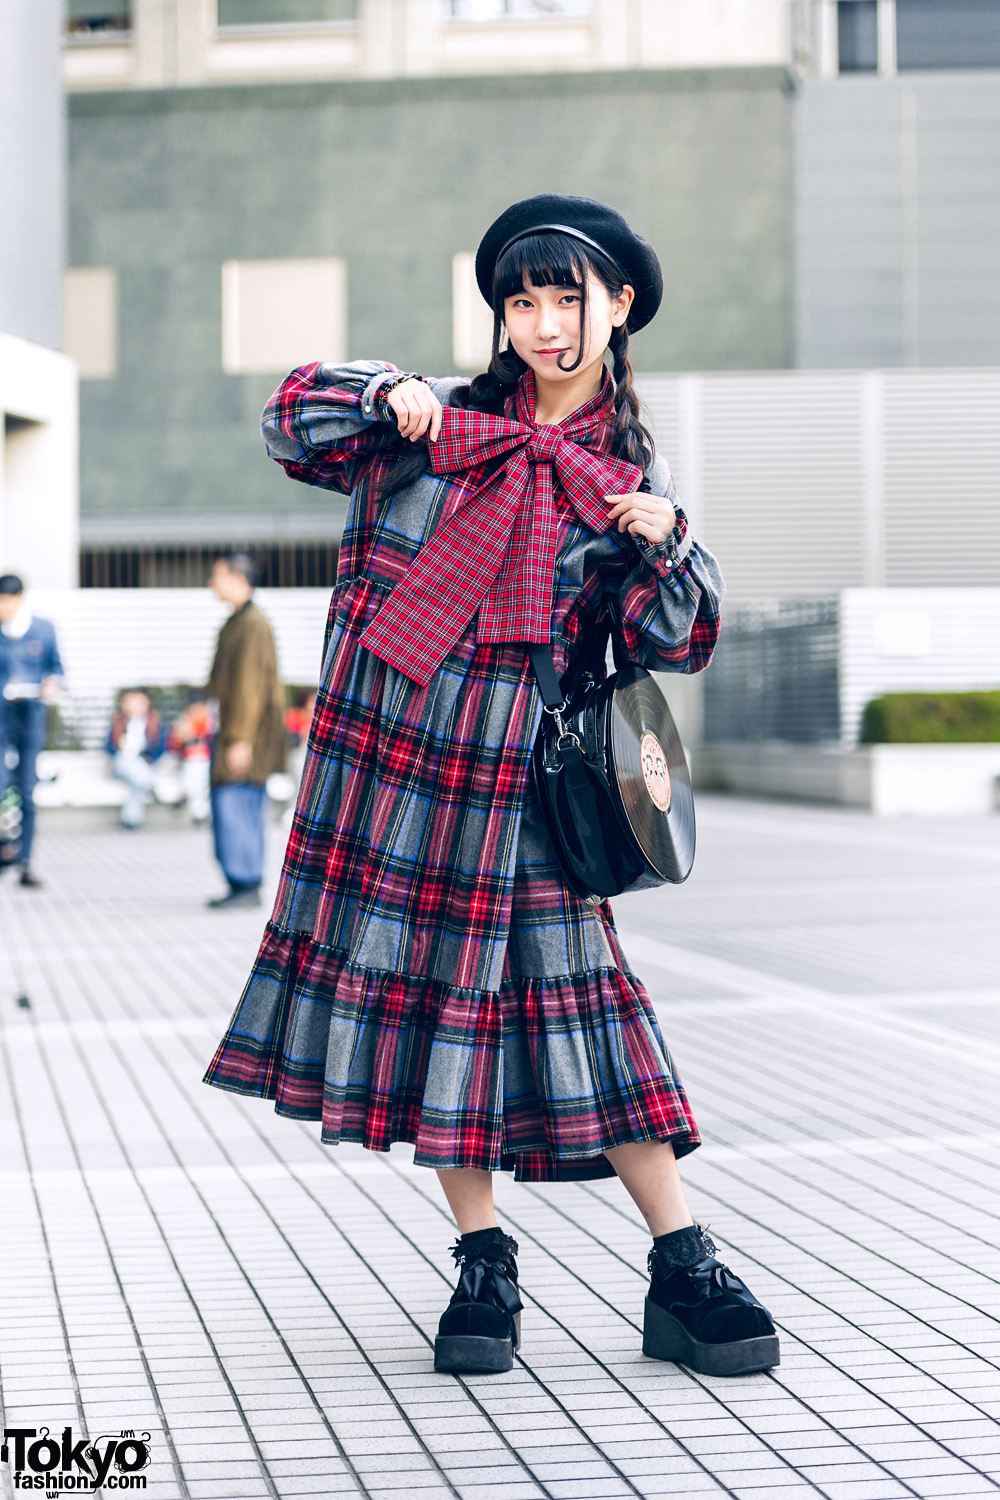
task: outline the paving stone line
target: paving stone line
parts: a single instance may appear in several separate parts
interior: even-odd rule
[[[163,1127],[162,1122],[158,1122],[165,1142],[177,1162],[178,1169],[192,1185],[221,1238],[232,1256],[234,1263],[242,1268],[242,1263],[230,1244],[224,1230],[218,1220],[217,1216],[198,1186],[192,1174],[188,1172],[182,1159],[174,1149],[167,1132]],[[157,1119],[156,1111],[151,1104],[147,1094],[140,1083],[127,1057],[116,1044],[111,1043],[123,1073],[128,1075],[137,1095],[142,1099],[151,1117]],[[449,1479],[447,1473],[438,1463],[432,1452],[424,1444],[414,1424],[410,1421],[402,1407],[398,1407],[400,1411],[424,1453],[439,1471],[444,1485],[445,1492],[452,1496],[458,1495],[458,1491]],[[364,1350],[334,1306],[319,1287],[318,1283],[314,1283],[321,1292],[329,1308],[348,1333],[358,1352],[378,1379],[385,1385],[373,1362],[369,1360]],[[370,1489],[357,1473],[335,1433],[334,1429],[321,1405],[317,1403],[328,1429],[333,1437],[338,1449],[351,1471],[355,1475],[360,1492],[367,1497]],[[301,1260],[290,1241],[282,1234],[290,1252],[309,1275],[308,1269]],[[532,1475],[530,1469],[525,1466],[527,1473],[542,1495],[550,1493],[539,1482],[536,1476]],[[165,1073],[170,1073],[169,1066],[162,1057],[157,1057]],[[307,1389],[312,1390],[303,1371],[303,1382]],[[278,1232],[282,1233],[280,1224],[272,1220]],[[270,1317],[266,1304],[261,1298],[261,1305]],[[95,1002],[92,993],[88,998],[92,1006]],[[216,1144],[225,1156],[224,1148],[216,1141]],[[128,1001],[122,996],[122,1003],[127,1005]],[[192,1103],[191,1108],[196,1114],[197,1111]],[[253,1193],[259,1203],[259,1195]],[[511,1449],[512,1454],[516,1457],[515,1450]],[[248,1277],[248,1285],[253,1285]],[[259,1288],[254,1287],[255,1295]],[[230,1359],[230,1369],[233,1364]]]
[[[995,928],[1000,856],[992,824],[885,825],[851,813],[701,800],[699,881],[615,904],[622,927],[658,944],[663,963],[641,968],[691,1092],[708,1147],[685,1166],[699,1214],[713,1205],[787,1327],[781,1371],[749,1382],[701,1382],[640,1360],[634,1319],[594,1317],[609,1288],[642,1281],[634,1261],[645,1232],[602,1184],[543,1190],[499,1184],[504,1212],[531,1249],[531,1374],[519,1363],[509,1381],[452,1382],[443,1402],[427,1354],[446,1279],[434,1262],[446,1213],[418,1168],[329,1150],[257,1104],[207,1092],[195,1118],[203,1053],[222,1029],[259,940],[259,916],[191,911],[200,867],[207,891],[215,884],[203,842],[179,829],[46,835],[80,885],[28,895],[0,888],[0,923],[33,1013],[7,1011],[6,1040],[23,1099],[31,1165],[2,1177],[27,1219],[10,1249],[25,1273],[19,1306],[0,1309],[5,1408],[101,1425],[132,1399],[151,1430],[159,1424],[136,1333],[176,1437],[191,1499],[275,1495],[237,1456],[249,1421],[282,1495],[358,1493],[313,1438],[316,1400],[332,1407],[351,1450],[367,1456],[370,1495],[480,1500],[599,1495],[845,1498],[995,1494],[1000,1473],[1000,1323],[982,1307],[1000,1269],[990,1237],[1000,1213],[996,1092],[975,1057],[991,1060],[1000,1040]],[[356,1336],[387,1385],[377,1406],[359,1382],[366,1365],[343,1331],[335,1341],[330,1306],[351,1314]],[[409,1468],[403,1407],[426,1443],[435,1442],[448,1479]],[[459,1429],[489,1419],[494,1443],[520,1461],[514,1483]],[[103,1080],[110,1057],[117,1081],[101,1101],[71,1073],[80,1054]],[[30,1221],[40,1218],[53,1236],[48,1281],[31,1259]],[[359,1277],[330,1246],[334,1227],[374,1266]],[[67,1131],[47,1118],[45,1066],[58,1083]],[[155,1464],[156,1500],[182,1495],[165,1459]],[[75,1241],[58,1220],[60,1194],[80,1223]],[[144,1192],[159,1215],[158,1229],[134,1218]],[[703,1469],[681,1471],[676,1443],[688,1445]],[[216,1350],[209,1353],[194,1312],[215,1324]],[[186,1290],[174,1281],[168,1247],[189,1274]],[[301,1379],[283,1362],[281,1338],[300,1363]],[[935,1052],[934,1094],[926,1094],[928,1050]],[[66,1366],[67,1341],[78,1368],[76,1392]]]
[[[243,1416],[238,1398],[230,1380],[225,1364],[202,1315],[199,1304],[180,1267],[160,1217],[139,1177],[133,1171],[133,1178],[150,1216],[160,1234],[177,1280],[182,1287],[215,1359],[217,1370],[229,1392],[238,1413]],[[93,1097],[103,1108],[123,1159],[131,1165],[131,1159],[123,1141],[119,1137],[99,1083],[83,1050],[77,1046],[77,1055],[89,1082]],[[243,1428],[258,1464],[260,1475],[272,1500],[281,1500],[260,1447],[250,1425],[244,1418]],[[59,1108],[59,1091],[53,1073],[49,1070],[53,1097]],[[177,1456],[164,1414],[164,1433],[171,1445],[172,1457]],[[58,1006],[58,989],[49,975],[50,992]],[[149,1376],[157,1411],[162,1414],[162,1406]],[[95,1204],[95,1217],[100,1225],[101,1219]],[[67,1128],[67,1137],[72,1144],[72,1137]],[[40,1053],[44,1059],[44,1048],[39,1048]],[[60,1113],[65,1122],[65,1113],[60,1109]]]
[[[920,1374],[982,1416],[992,1421],[992,1415],[985,1406],[957,1393],[942,1380],[923,1370],[898,1349],[891,1346],[869,1331],[866,1336],[902,1363],[911,1365]],[[810,1342],[792,1330],[787,1331],[819,1359],[855,1383],[863,1390],[885,1404],[890,1410],[899,1411],[876,1390],[872,1389],[870,1383],[850,1374]],[[991,1489],[1000,1489],[1000,1481],[996,1480],[987,1472],[955,1452],[941,1438],[935,1438],[933,1434],[914,1419],[910,1418],[911,1425],[923,1436],[936,1443],[962,1464],[966,1464],[985,1480]],[[737,1244],[729,1238],[741,1256],[757,1265],[760,1270],[793,1287],[793,1282],[774,1267],[773,1261],[764,1260],[745,1244]],[[750,1217],[744,1208],[738,1209],[715,1194],[709,1194],[727,1208],[745,1218],[758,1229],[763,1230],[777,1239],[785,1239],[790,1244],[794,1244],[781,1231]],[[602,1200],[605,1207],[620,1215],[637,1227],[641,1227],[626,1210]],[[809,1292],[809,1298],[826,1311],[838,1316],[843,1316],[823,1301],[814,1290]],[[594,1191],[581,1184],[581,1191],[593,1196],[598,1196]],[[801,1247],[794,1247],[816,1259],[814,1252],[806,1251]],[[1000,1447],[1000,1424],[997,1428],[998,1442]],[[777,1381],[779,1377],[770,1372],[771,1378]],[[590,1232],[584,1226],[578,1225],[586,1233]],[[916,1317],[914,1321],[924,1321]],[[708,1192],[703,1186],[701,1191]]]

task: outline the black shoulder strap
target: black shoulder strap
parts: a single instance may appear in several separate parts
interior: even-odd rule
[[[560,684],[550,647],[543,643],[528,644],[528,652],[545,707],[551,709],[561,707],[567,702],[584,674],[589,671],[599,676],[603,666],[611,630],[610,621],[606,619],[586,629],[585,638],[569,670]]]
[[[591,622],[586,628],[585,640],[572,665],[573,681],[574,686],[587,671],[598,678],[603,677],[608,644],[611,634],[611,621],[608,615],[604,614],[603,618]]]
[[[549,709],[561,708],[564,704],[564,697],[556,671],[550,647],[544,643],[529,643],[528,652],[540,691],[544,706]]]

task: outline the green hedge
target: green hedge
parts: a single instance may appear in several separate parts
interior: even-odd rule
[[[907,692],[889,693],[870,701],[863,711],[859,739],[862,744],[893,743],[920,744],[942,744],[1000,742],[1000,691],[970,691],[966,692]]]

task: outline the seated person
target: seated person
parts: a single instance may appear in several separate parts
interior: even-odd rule
[[[152,707],[149,697],[143,689],[128,689],[121,692],[118,708],[113,716],[106,747],[112,759],[113,776],[125,783],[127,789],[120,816],[123,827],[134,829],[142,825],[147,803],[152,800],[152,791],[155,778],[155,763],[164,753],[165,743],[159,715]]]

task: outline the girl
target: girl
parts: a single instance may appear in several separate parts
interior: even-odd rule
[[[722,584],[714,559],[691,540],[668,473],[637,413],[628,338],[653,318],[663,293],[656,253],[614,210],[588,199],[545,194],[511,206],[489,229],[477,253],[477,280],[495,315],[490,370],[471,381],[426,379],[375,361],[297,369],[272,397],[262,424],[269,452],[293,478],[352,496],[304,773],[275,906],[253,971],[206,1081],[273,1100],[279,1113],[322,1121],[322,1139],[386,1150],[394,1140],[413,1143],[415,1162],[435,1169],[458,1227],[459,1284],[440,1321],[435,1369],[507,1371],[521,1335],[515,1242],[496,1225],[491,1171],[509,1167],[525,1182],[620,1177],[653,1234],[643,1350],[711,1374],[745,1373],[778,1363],[778,1341],[768,1313],[714,1256],[714,1244],[689,1214],[676,1164],[700,1139],[646,994],[622,957],[608,904],[580,900],[564,881],[531,786],[528,765],[542,710],[525,643],[547,641],[563,673],[596,623],[610,621],[616,659],[660,670],[701,671],[715,646]]]

